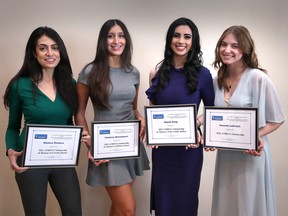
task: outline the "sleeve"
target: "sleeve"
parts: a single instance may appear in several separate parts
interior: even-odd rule
[[[140,84],[140,74],[139,70],[135,67],[134,66],[133,73],[135,74],[134,78],[135,76],[134,84],[137,89],[139,88]]]
[[[82,83],[86,85],[88,85],[88,81],[90,74],[91,71],[93,66],[91,63],[90,65],[89,65],[85,67],[84,68],[79,74],[78,77],[77,82]]]
[[[273,84],[267,74],[262,73],[264,72],[258,71],[260,72],[256,73],[253,79],[253,102],[252,102],[254,107],[258,107],[259,124],[259,128],[265,126],[266,122],[271,122],[280,123],[284,121],[286,117],[285,116],[278,96],[275,88]]]
[[[17,145],[21,127],[22,113],[22,102],[19,95],[18,87],[19,87],[17,83],[13,83],[10,88],[8,97],[9,103],[9,110],[8,127],[7,127],[5,139],[6,143],[6,150],[10,149],[10,148],[15,150],[17,151],[22,150],[17,148]]]
[[[157,93],[158,77],[158,73],[156,73],[154,77],[153,77],[151,81],[151,85],[145,92],[147,96],[147,97],[152,103],[153,104],[157,104],[155,97],[156,92]]]
[[[214,100],[215,96],[214,92],[213,81],[212,76],[209,70],[208,69],[203,67],[202,71],[200,72],[202,73],[201,77],[201,81],[199,80],[200,81],[199,85],[201,85],[200,89],[201,95],[202,100],[204,105],[207,106],[214,106]]]

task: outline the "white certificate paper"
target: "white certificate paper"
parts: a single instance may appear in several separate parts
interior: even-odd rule
[[[256,150],[258,142],[258,125],[257,108],[253,108],[219,107],[204,107],[205,124],[204,125],[204,146],[207,147],[219,148],[233,150]]]
[[[23,161],[22,165],[25,167],[62,167],[77,166],[78,162],[81,135],[83,127],[79,126],[45,125],[27,124],[26,129],[26,133],[24,149]]]
[[[147,145],[180,145],[195,144],[197,143],[196,116],[196,104],[186,104],[184,105],[166,105],[164,106],[160,105],[146,106],[145,109],[146,127]]]
[[[111,122],[113,121],[92,122],[92,150],[91,154],[95,160],[99,160],[108,159],[108,160],[125,158],[134,158],[140,156],[140,150],[139,146],[140,140],[139,136],[140,130],[140,120],[130,120],[132,121]]]

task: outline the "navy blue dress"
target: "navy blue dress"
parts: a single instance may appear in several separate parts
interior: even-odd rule
[[[192,216],[197,215],[198,209],[198,194],[200,183],[201,173],[203,161],[203,147],[201,146],[195,149],[190,149],[186,150],[184,146],[162,146],[157,149],[152,149],[152,171],[151,194],[151,202],[150,211],[155,210],[155,215],[170,216]],[[182,69],[172,69],[169,73],[169,81],[166,87],[161,92],[156,92],[155,85],[157,85],[158,79],[157,73],[152,80],[152,85],[146,92],[149,100],[155,105],[188,104],[197,104],[197,108],[202,100],[205,106],[213,106],[214,100],[214,94],[212,78],[209,69],[202,67],[198,74],[198,85],[196,91],[191,95],[189,95],[189,90],[186,84],[186,77]]]

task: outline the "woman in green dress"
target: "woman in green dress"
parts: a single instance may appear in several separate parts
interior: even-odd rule
[[[20,70],[12,79],[8,85],[4,95],[4,106],[9,109],[9,119],[6,134],[6,144],[7,154],[11,167],[15,172],[16,181],[19,188],[25,213],[25,215],[45,215],[46,200],[47,194],[47,185],[49,183],[59,203],[63,215],[81,215],[81,201],[79,183],[75,168],[46,168],[28,169],[20,165],[23,152],[24,141],[26,129],[26,124],[70,125],[73,125],[73,115],[76,113],[78,105],[76,85],[76,81],[72,78],[72,71],[69,59],[64,43],[56,31],[48,27],[39,27],[33,31],[26,46],[24,62]],[[22,118],[24,118],[24,127],[20,133],[21,128]]]

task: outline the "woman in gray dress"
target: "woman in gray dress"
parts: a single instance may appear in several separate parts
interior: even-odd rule
[[[79,75],[77,87],[79,98],[79,109],[76,118],[76,123],[83,126],[88,133],[88,126],[85,117],[85,112],[89,96],[92,102],[94,110],[94,121],[104,121],[141,120],[140,142],[142,141],[145,134],[145,121],[138,111],[137,106],[138,93],[140,81],[140,75],[138,70],[131,64],[132,50],[132,42],[128,31],[124,23],[119,20],[108,20],[103,25],[99,33],[96,55],[95,59],[90,63],[86,65]],[[104,186],[112,202],[109,215],[135,215],[136,209],[135,201],[132,188],[135,177],[143,175],[143,171],[149,169],[149,163],[144,146],[140,144],[140,158],[132,159],[123,159],[107,161],[108,160],[94,161],[90,151],[88,154],[89,159],[88,172],[86,182],[92,186]],[[86,146],[90,149],[91,144]]]

